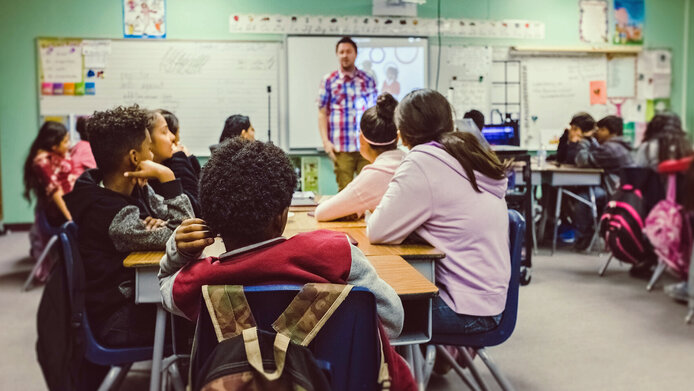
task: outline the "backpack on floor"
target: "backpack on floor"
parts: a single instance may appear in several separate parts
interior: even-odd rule
[[[686,278],[688,274],[692,241],[692,235],[687,213],[683,212],[682,206],[676,203],[676,175],[670,175],[668,179],[668,187],[666,199],[659,202],[648,215],[645,222],[645,233],[652,244],[659,259],[663,262],[681,278]]]
[[[216,334],[218,342],[197,373],[193,373],[194,363],[199,360],[195,341],[191,358],[191,386],[194,391],[247,390],[312,391],[330,390],[331,386],[323,370],[328,369],[320,365],[307,346],[351,291],[352,285],[320,284],[306,284],[272,325],[277,333],[272,333],[258,329],[244,293],[242,286],[202,286],[204,302]],[[387,390],[388,382],[388,370],[381,351],[381,362],[379,381]]]
[[[643,232],[645,214],[643,197],[641,191],[630,184],[624,184],[617,191],[607,205],[603,214],[600,219],[600,234],[613,256],[626,263],[635,264],[645,260],[654,259],[655,255],[651,246]]]

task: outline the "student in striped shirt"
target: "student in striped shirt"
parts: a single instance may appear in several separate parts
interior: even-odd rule
[[[350,37],[344,37],[336,44],[336,52],[339,62],[339,69],[325,76],[321,82],[318,100],[319,114],[319,129],[325,151],[334,163],[334,169],[339,190],[347,186],[368,162],[359,154],[359,122],[365,110],[376,103],[377,92],[375,82],[367,73],[356,68],[357,45]]]

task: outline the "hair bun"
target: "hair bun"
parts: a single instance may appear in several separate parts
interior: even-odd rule
[[[388,93],[384,93],[379,95],[377,99],[376,108],[377,112],[377,116],[387,121],[392,121],[394,114],[395,109],[398,103],[396,99],[392,95]]]

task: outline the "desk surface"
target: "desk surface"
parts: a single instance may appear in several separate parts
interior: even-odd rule
[[[433,296],[438,292],[438,288],[427,279],[405,260],[401,257],[396,255],[379,255],[367,257],[380,277],[393,288],[401,296],[409,296],[416,295]],[[125,259],[123,263],[125,267],[156,267],[165,252],[157,251],[149,252],[136,252],[132,253]],[[224,247],[222,242],[219,238],[215,243],[206,249],[205,253],[209,255],[219,255],[224,252]]]
[[[366,227],[365,221],[363,218],[356,220],[343,220],[323,222],[318,222],[313,216],[309,216],[307,212],[293,212],[294,216],[288,217],[286,231],[295,231],[300,232],[320,229],[353,228]]]
[[[545,163],[545,167],[541,168],[537,164],[533,163],[531,167],[533,172],[540,172],[563,173],[592,174],[600,174],[604,173],[604,170],[599,168],[580,168],[576,166],[563,164],[559,166],[557,166],[551,162]]]

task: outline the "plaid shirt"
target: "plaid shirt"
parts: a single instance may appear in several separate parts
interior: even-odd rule
[[[377,92],[375,82],[372,77],[360,70],[356,69],[353,77],[339,71],[335,71],[325,76],[321,83],[318,101],[319,108],[328,108],[328,135],[330,140],[339,152],[352,152],[359,151],[359,123],[365,110],[376,104]]]

